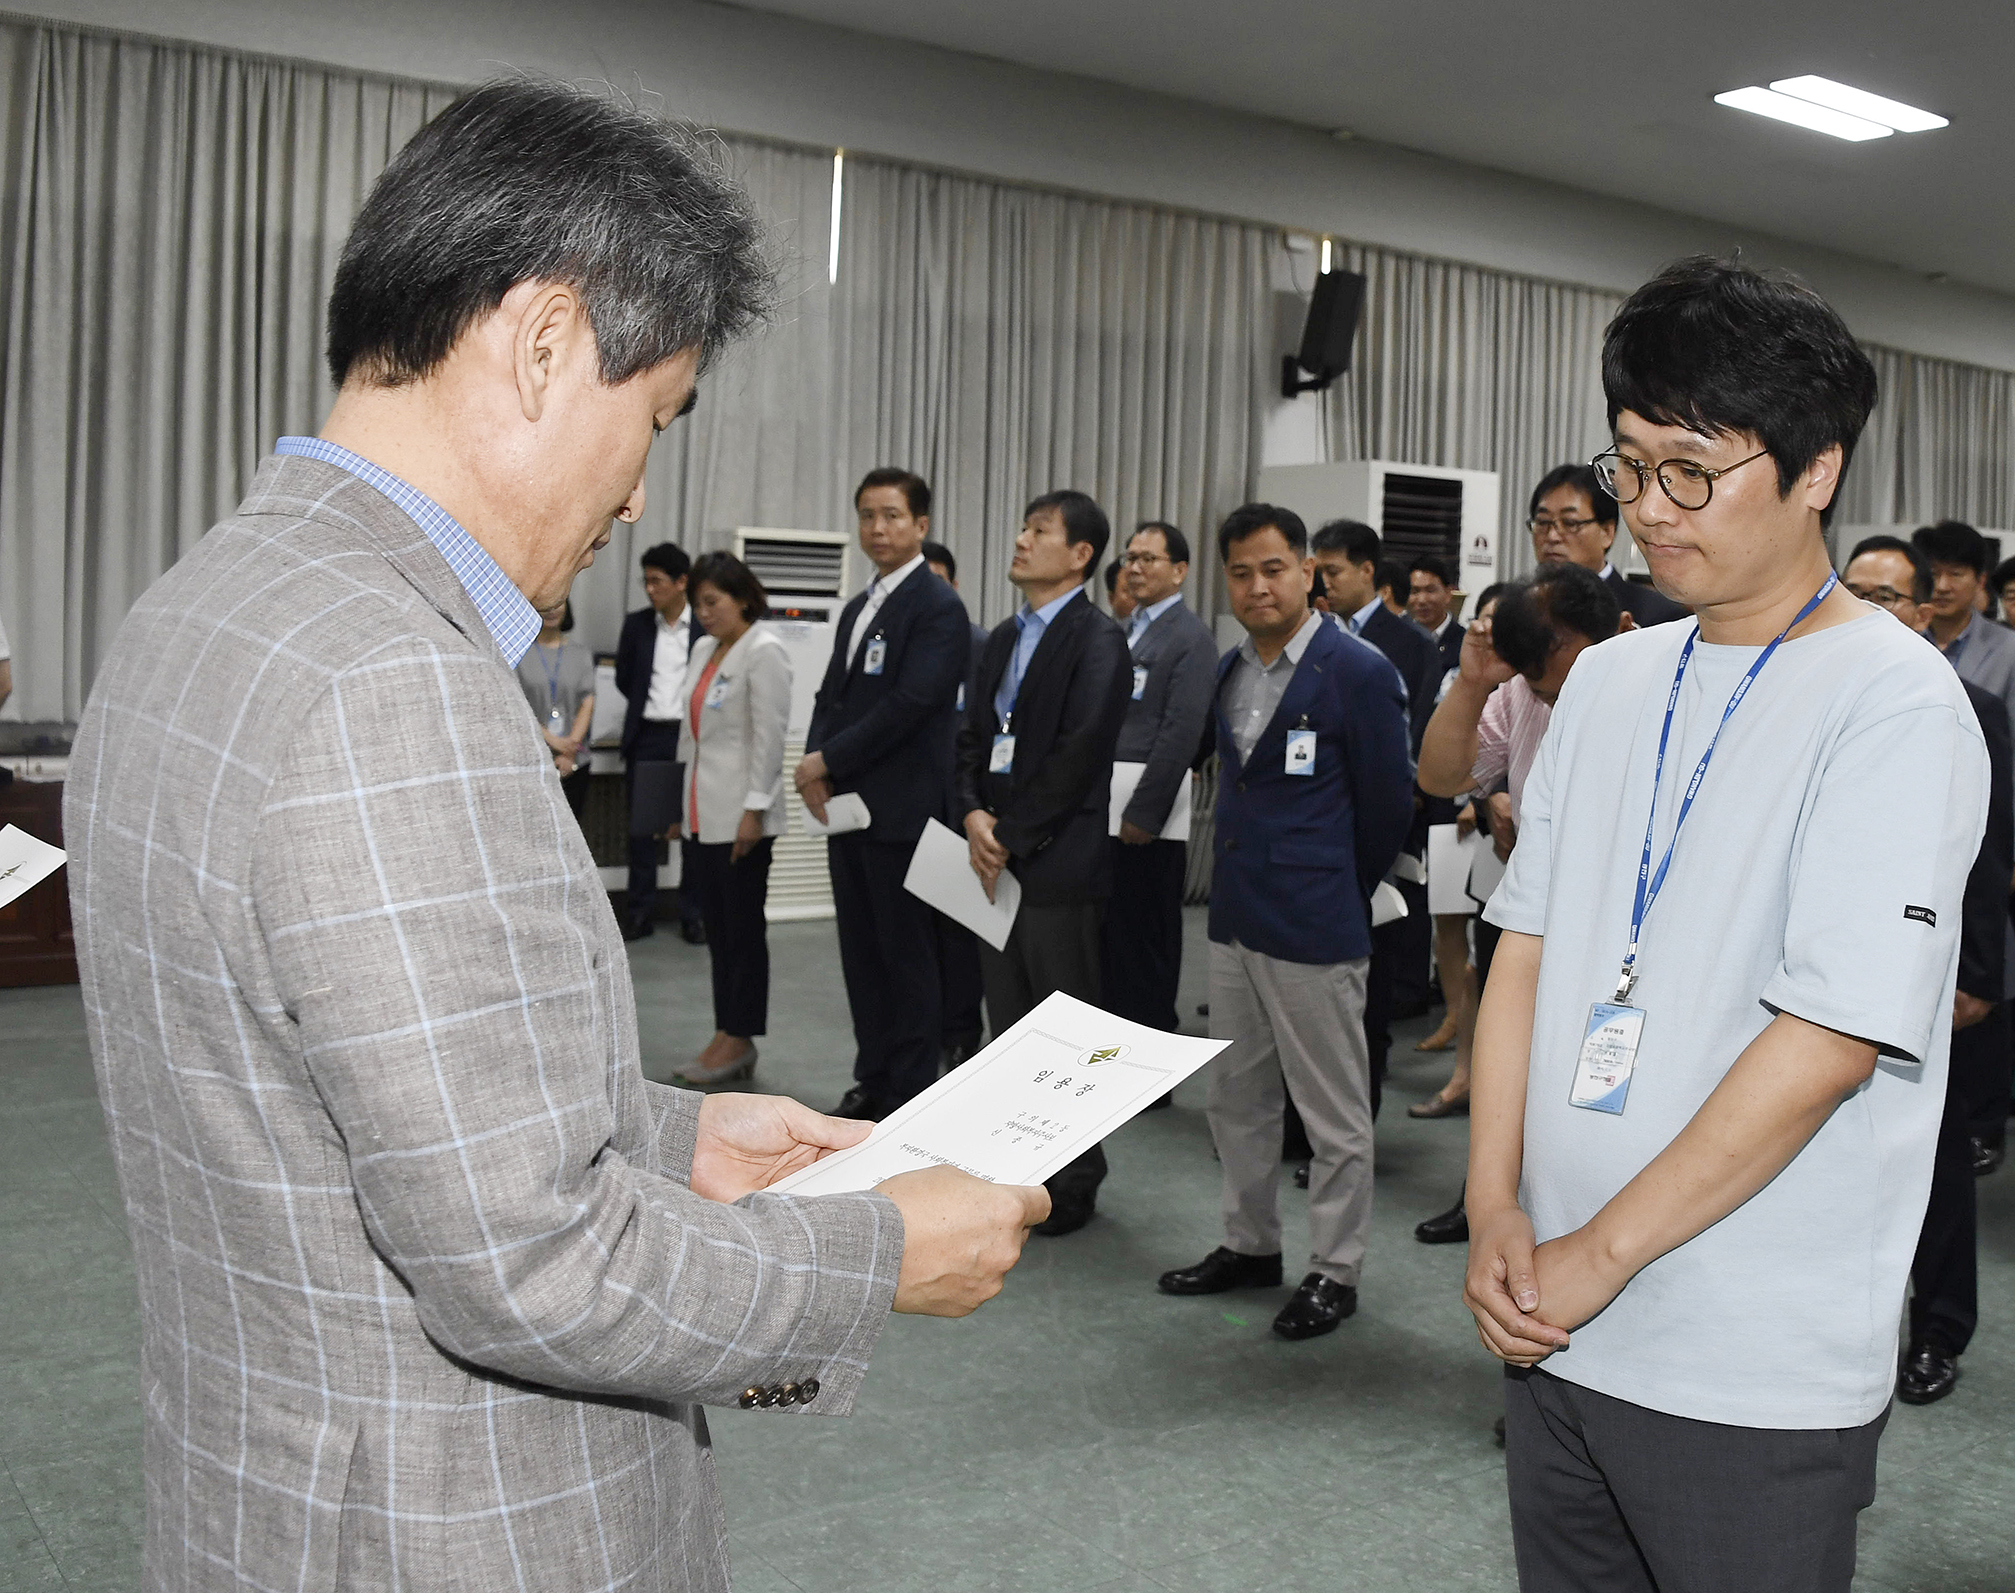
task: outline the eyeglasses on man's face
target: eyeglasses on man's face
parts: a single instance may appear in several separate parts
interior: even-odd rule
[[[1159,562],[1174,562],[1162,554],[1138,551],[1129,551],[1122,556],[1120,562],[1123,566],[1136,567],[1147,567]]]
[[[1634,503],[1646,492],[1654,475],[1666,496],[1678,507],[1691,511],[1705,508],[1711,500],[1715,483],[1722,477],[1768,454],[1767,448],[1725,467],[1713,469],[1688,460],[1669,459],[1652,466],[1612,450],[1599,455],[1590,463],[1602,485],[1620,504]]]
[[[1873,585],[1845,582],[1846,589],[1855,597],[1893,611],[1917,609],[1917,600],[1912,596],[1901,592],[1887,584]]]
[[[1527,530],[1535,536],[1542,536],[1556,531],[1564,535],[1572,536],[1589,527],[1604,523],[1591,518],[1535,516],[1526,522]]]

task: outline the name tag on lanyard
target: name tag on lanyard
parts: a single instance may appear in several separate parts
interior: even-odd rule
[[[1616,1115],[1623,1113],[1641,1041],[1646,1014],[1641,1008],[1611,1003],[1595,1003],[1591,1008],[1587,1029],[1577,1062],[1569,1103],[1575,1106]]]
[[[879,635],[867,641],[864,647],[863,664],[863,674],[871,676],[878,676],[883,673],[887,647],[886,640]]]
[[[994,736],[991,746],[988,773],[1002,774],[1011,772],[1014,757],[1015,737],[1008,733],[1001,733]]]
[[[1306,729],[1297,729],[1287,733],[1284,771],[1286,775],[1312,777],[1315,771],[1317,744],[1316,732]]]
[[[725,678],[717,677],[710,686],[703,699],[703,707],[710,709],[717,709],[723,706],[730,682]]]
[[[1132,700],[1139,701],[1143,699],[1145,688],[1148,680],[1149,672],[1148,667],[1136,665],[1133,670]]]

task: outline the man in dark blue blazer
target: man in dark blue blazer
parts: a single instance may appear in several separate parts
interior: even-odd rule
[[[1451,613],[1455,578],[1451,562],[1436,555],[1426,554],[1414,557],[1409,568],[1409,587],[1406,602],[1409,617],[1437,646],[1442,680],[1459,667],[1462,640],[1467,630]]]
[[[1160,1289],[1182,1295],[1278,1285],[1283,1277],[1277,1197],[1283,1115],[1288,1095],[1298,1104],[1313,1151],[1309,1200],[1310,1270],[1272,1325],[1282,1338],[1303,1339],[1332,1331],[1353,1312],[1371,1214],[1373,1149],[1370,1060],[1361,1023],[1372,942],[1369,897],[1398,855],[1413,816],[1413,772],[1404,695],[1389,661],[1362,640],[1324,622],[1308,605],[1315,571],[1303,522],[1289,509],[1252,503],[1234,512],[1218,531],[1228,599],[1249,637],[1218,666],[1217,727],[1221,765],[1215,820],[1216,865],[1209,913],[1211,1034],[1235,1043],[1211,1064],[1207,1110],[1223,1171],[1224,1243],[1197,1265],[1163,1274]]]
[[[958,738],[958,805],[973,868],[991,894],[1004,869],[1021,882],[1021,905],[1004,949],[981,946],[988,1021],[997,1037],[1055,991],[1101,1006],[1101,919],[1114,883],[1107,824],[1112,766],[1133,676],[1120,627],[1093,605],[1086,587],[1110,538],[1109,521],[1085,494],[1059,490],[1034,499],[1026,511],[1009,572],[1024,602],[989,638]],[[1048,1180],[1053,1212],[1035,1231],[1055,1237],[1089,1222],[1107,1167],[1102,1147],[1095,1146]]]
[[[941,1000],[933,910],[903,889],[911,855],[928,819],[946,820],[952,712],[970,657],[969,620],[958,594],[930,572],[922,550],[929,531],[930,488],[909,471],[882,467],[867,474],[855,495],[860,544],[876,572],[868,588],[844,606],[827,672],[816,696],[803,757],[793,778],[806,807],[822,821],[833,795],[858,793],[871,816],[868,829],[830,836],[827,850],[841,960],[856,1040],[854,1083],[835,1110],[838,1116],[877,1121],[936,1081],[941,1053]]]
[[[628,774],[628,879],[624,919],[624,938],[633,940],[654,933],[660,839],[679,832],[684,786],[680,741],[686,696],[686,662],[693,642],[702,632],[686,598],[690,561],[684,550],[669,541],[647,549],[639,558],[648,606],[627,615],[619,637],[615,675],[626,705],[620,748]],[[705,942],[696,896],[680,890],[678,904],[683,938],[694,945]]]

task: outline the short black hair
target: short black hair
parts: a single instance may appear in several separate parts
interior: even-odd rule
[[[744,620],[752,623],[766,616],[769,610],[766,592],[759,579],[742,561],[729,552],[717,550],[704,553],[691,565],[689,591],[695,592],[702,583],[710,585],[738,604]]]
[[[1216,539],[1222,561],[1228,561],[1231,546],[1271,526],[1278,530],[1292,552],[1299,556],[1306,556],[1309,538],[1304,521],[1291,509],[1262,502],[1252,502],[1233,510],[1219,526]]]
[[[1105,589],[1109,596],[1116,595],[1116,585],[1120,569],[1120,564],[1116,561],[1106,567],[1103,578]]]
[[[957,574],[957,561],[949,547],[942,543],[932,540],[923,541],[921,552],[927,564],[937,564],[943,566],[948,580],[955,581]]]
[[[908,470],[897,467],[879,467],[868,472],[857,487],[852,500],[857,509],[863,492],[873,487],[896,487],[901,489],[911,515],[918,520],[930,514],[932,503],[932,489],[922,477]]]
[[[1600,524],[1616,526],[1619,512],[1617,501],[1605,488],[1591,465],[1566,463],[1549,470],[1532,492],[1528,507],[1528,520],[1536,517],[1541,500],[1564,485],[1582,492],[1591,500],[1593,518]]]
[[[613,386],[695,347],[703,361],[768,315],[775,298],[775,273],[753,201],[728,171],[718,142],[608,95],[530,79],[487,83],[459,97],[413,137],[378,177],[344,244],[328,306],[327,365],[338,388],[359,369],[383,386],[403,386],[437,370],[473,322],[496,310],[512,287],[531,279],[566,284],[578,292],[596,341],[602,380]]]
[[[1491,642],[1501,659],[1519,673],[1529,677],[1543,673],[1563,631],[1571,631],[1594,642],[1615,636],[1622,611],[1609,585],[1600,576],[1577,565],[1563,563],[1542,567],[1529,581],[1503,594],[1491,622]]]
[[[1957,520],[1948,519],[1916,530],[1910,540],[1935,564],[1946,564],[1970,569],[1984,577],[1989,565],[1989,555],[1986,539],[1973,527]]]
[[[2015,580],[2015,558],[2009,558],[1996,565],[1989,577],[1988,584],[1997,595],[2008,583]]]
[[[1387,559],[1380,561],[1375,569],[1374,584],[1377,589],[1391,591],[1395,597],[1404,598],[1410,585],[1407,567],[1395,560]]]
[[[1865,554],[1888,552],[1900,554],[1908,560],[1912,569],[1912,596],[1917,603],[1925,603],[1931,601],[1935,584],[1935,574],[1930,560],[1922,549],[1898,537],[1883,534],[1867,537],[1857,543],[1842,566],[1843,570]]]
[[[1133,535],[1151,531],[1160,533],[1164,540],[1166,554],[1172,563],[1186,564],[1190,562],[1191,552],[1185,534],[1171,523],[1160,520],[1144,520],[1137,525]]]
[[[640,566],[644,569],[657,569],[674,581],[688,577],[693,563],[684,550],[674,543],[663,542],[646,549],[639,559]]]
[[[1084,574],[1087,581],[1096,573],[1110,539],[1110,523],[1105,513],[1092,498],[1081,492],[1070,489],[1060,489],[1040,495],[1029,502],[1024,512],[1024,521],[1041,512],[1055,511],[1063,523],[1067,545],[1088,544],[1093,552]]]
[[[1501,581],[1488,584],[1477,597],[1470,611],[1472,618],[1494,601],[1500,599],[1520,583],[1513,581]]]
[[[1383,544],[1378,532],[1363,522],[1347,519],[1338,519],[1325,523],[1314,535],[1311,545],[1312,551],[1317,554],[1341,551],[1354,566],[1369,563],[1376,566],[1383,557]]]
[[[1875,368],[1836,312],[1819,296],[1789,274],[1759,272],[1735,261],[1700,254],[1671,264],[1631,295],[1605,331],[1601,369],[1610,427],[1626,409],[1655,424],[1681,426],[1702,436],[1754,435],[1775,461],[1781,498],[1826,448],[1840,446],[1843,472],[1878,397]],[[1829,524],[1838,492],[1820,516]]]
[[[1457,585],[1453,569],[1448,560],[1434,554],[1421,554],[1415,556],[1408,566],[1409,582],[1412,573],[1429,573],[1445,587],[1452,589]]]

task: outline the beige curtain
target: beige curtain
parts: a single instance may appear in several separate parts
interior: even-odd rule
[[[1872,349],[1882,394],[1846,479],[1838,519],[1851,524],[1914,524],[1952,517],[1987,528],[2015,528],[2015,375],[1876,347]]]

